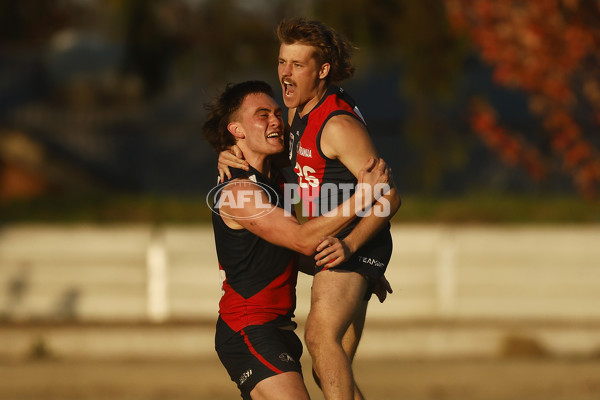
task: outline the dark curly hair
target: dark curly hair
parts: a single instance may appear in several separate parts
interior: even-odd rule
[[[330,63],[330,70],[326,79],[327,83],[338,83],[352,77],[355,69],[351,62],[351,56],[356,47],[347,39],[330,27],[319,21],[298,17],[281,21],[277,28],[277,35],[281,44],[288,44],[299,43],[312,46],[316,48],[315,57],[320,66],[325,63]]]
[[[267,83],[263,81],[247,81],[236,84],[228,84],[225,89],[217,99],[213,102],[204,106],[208,112],[207,116],[202,128],[203,134],[205,138],[217,153],[229,148],[236,143],[234,136],[230,134],[227,128],[228,124],[235,120],[237,111],[238,111],[247,95],[261,93],[274,97],[274,93],[272,87]]]

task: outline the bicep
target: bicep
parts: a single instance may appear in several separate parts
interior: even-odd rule
[[[371,157],[377,158],[377,153],[366,127],[354,117],[347,115],[339,115],[330,119],[325,126],[321,138],[321,146],[326,156],[337,159],[349,169],[354,176],[358,178],[359,172]]]
[[[225,189],[221,195],[221,199],[225,200],[220,207],[221,213],[226,215],[242,227],[269,242],[277,245],[293,249],[295,243],[293,239],[298,232],[300,224],[292,213],[279,207],[272,205],[264,191],[258,187],[251,190],[244,188],[234,187],[230,189]]]

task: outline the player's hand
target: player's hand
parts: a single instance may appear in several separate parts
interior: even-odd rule
[[[351,257],[352,253],[351,251],[344,241],[334,237],[328,236],[326,237],[322,238],[316,250],[317,254],[315,255],[316,265],[319,266],[326,265],[327,269],[336,267]]]
[[[369,205],[370,204],[384,194],[388,191],[386,190],[382,192],[374,190],[378,184],[384,184],[389,186],[391,181],[391,170],[382,158],[376,159],[371,157],[360,171],[359,170],[358,179],[357,192],[364,192],[365,199]]]
[[[379,281],[376,285],[374,289],[374,293],[378,298],[381,304],[382,303],[383,303],[387,297],[388,292],[389,294],[393,293],[393,291],[390,284],[385,277],[386,276],[382,276]]]
[[[249,167],[248,162],[244,160],[242,151],[237,145],[233,145],[230,149],[222,151],[219,155],[218,162],[218,167],[220,182],[224,182],[224,177],[226,176],[231,180],[231,175],[229,167],[237,168],[249,171]]]

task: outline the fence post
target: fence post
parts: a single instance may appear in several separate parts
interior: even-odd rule
[[[164,233],[158,231],[153,231],[147,251],[147,314],[149,319],[154,322],[164,322],[168,317],[169,310],[168,303],[168,263],[165,245]]]
[[[436,269],[436,295],[438,316],[445,318],[450,318],[454,316],[456,303],[456,280],[455,259],[456,247],[454,239],[454,234],[447,229],[443,229],[440,235],[437,252]]]

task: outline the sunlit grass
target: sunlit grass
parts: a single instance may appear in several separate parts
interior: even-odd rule
[[[5,202],[0,204],[0,220],[4,223],[170,223],[186,224],[210,223],[211,210],[207,207],[204,195],[180,197],[170,196],[129,195],[101,194],[103,195],[71,195],[49,196],[35,199]],[[402,206],[394,218],[394,222],[429,223],[600,223],[600,202],[585,200],[575,197],[514,196],[485,194],[459,197],[431,197],[415,195],[403,196]]]

